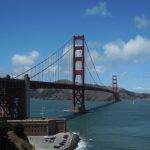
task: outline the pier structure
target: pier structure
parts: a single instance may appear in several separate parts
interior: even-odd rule
[[[28,117],[29,117],[30,104],[29,90],[28,79],[26,75],[24,80],[18,80],[10,78],[10,77],[8,74],[6,77],[2,78],[0,78],[0,119],[24,119]]]

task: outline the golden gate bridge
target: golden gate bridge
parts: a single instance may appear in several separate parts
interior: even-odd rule
[[[117,87],[117,76],[115,75],[112,76],[112,89],[102,86],[101,80],[97,71],[96,67],[92,58],[90,50],[86,41],[84,35],[77,35],[79,36],[74,36],[68,41],[60,48],[45,59],[39,63],[27,70],[19,74],[12,78],[8,74],[8,76],[4,78],[0,78],[0,118],[13,119],[24,119],[30,117],[30,96],[29,91],[32,89],[40,89],[38,88],[47,89],[72,89],[72,112],[86,112],[85,99],[85,90],[101,91],[111,93],[114,101],[118,101],[119,97]],[[63,80],[68,82],[60,82]]]

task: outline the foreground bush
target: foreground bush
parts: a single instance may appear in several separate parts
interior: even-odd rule
[[[0,121],[0,137],[5,136],[6,136],[7,132],[11,130],[12,130],[12,125],[6,121]]]

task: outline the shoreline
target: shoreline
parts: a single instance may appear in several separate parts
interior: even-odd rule
[[[77,148],[78,146],[78,144],[80,140],[79,135],[73,133],[69,131],[70,132],[63,132],[50,136],[28,136],[28,138],[31,144],[35,146],[35,150],[42,150],[40,149],[46,150],[50,150],[48,149],[55,150],[73,150]],[[51,140],[52,139],[54,140]]]
[[[72,150],[78,147],[78,142],[79,144],[80,139],[79,135],[72,133],[72,138],[70,144],[65,150]]]

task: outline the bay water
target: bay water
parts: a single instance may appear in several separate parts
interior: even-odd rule
[[[66,109],[71,109],[71,101],[67,100],[37,100],[31,99],[31,105],[30,112],[32,117],[39,117],[43,115],[50,118],[61,117],[67,117],[68,119],[67,123],[70,130],[80,135],[81,139],[77,150],[150,150],[150,100],[136,100],[134,101],[130,100],[114,103],[103,101],[100,102],[96,101],[86,101],[86,108],[90,110],[88,113],[83,114],[74,116],[74,114],[70,112],[65,112]]]

